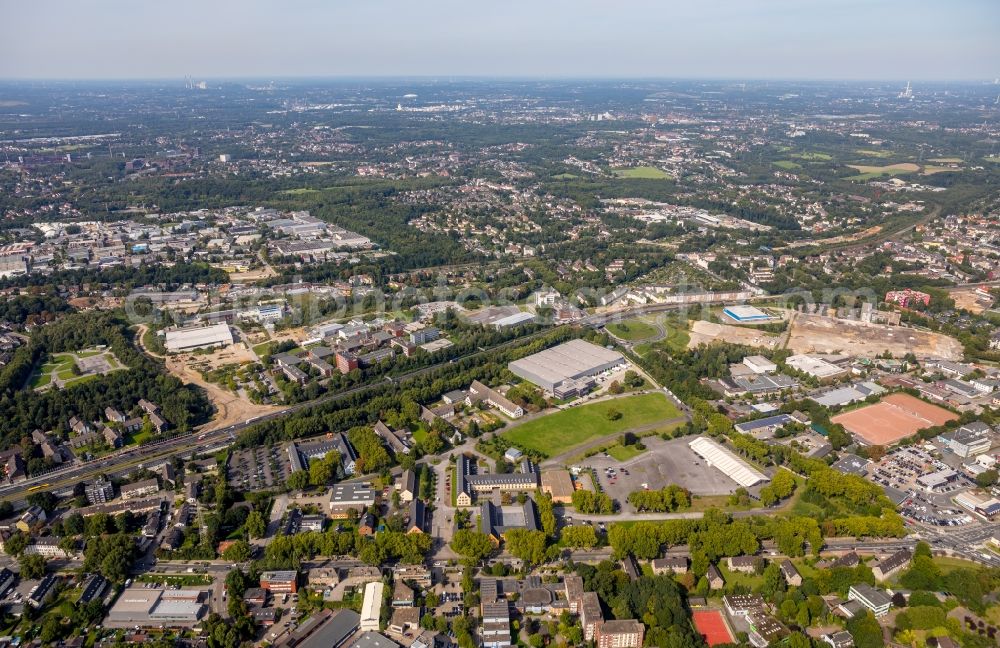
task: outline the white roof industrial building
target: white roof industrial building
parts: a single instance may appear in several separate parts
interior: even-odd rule
[[[769,481],[769,478],[727,449],[716,442],[706,437],[699,437],[689,443],[690,448],[707,462],[731,478],[742,487],[749,488],[757,484]]]
[[[378,631],[382,604],[384,588],[384,584],[379,581],[367,583],[365,589],[359,626],[362,631]]]
[[[171,352],[176,352],[216,346],[220,347],[230,345],[234,342],[230,328],[227,323],[220,323],[215,325],[184,328],[165,332],[165,348]]]
[[[135,587],[124,590],[110,610],[105,623],[115,628],[128,625],[152,626],[156,625],[185,626],[196,624],[205,613],[207,594],[204,590],[179,590],[149,589]]]
[[[620,353],[579,339],[575,339],[518,360],[509,363],[508,368],[514,374],[537,385],[550,392],[554,392],[557,385],[566,381],[574,381],[597,375],[624,364],[624,358]]]
[[[825,360],[825,359],[805,354],[791,355],[785,361],[787,366],[817,378],[822,379],[835,377],[841,375],[846,374],[847,370]]]

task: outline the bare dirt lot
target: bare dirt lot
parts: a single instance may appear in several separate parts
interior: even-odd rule
[[[186,383],[194,384],[205,390],[207,396],[216,409],[216,413],[206,429],[211,430],[222,428],[258,416],[281,409],[280,407],[255,404],[220,386],[204,380],[198,370],[192,366],[194,362],[208,362],[212,367],[241,361],[236,357],[245,357],[248,362],[251,358],[251,352],[239,345],[233,345],[217,354],[197,356],[186,354],[171,356],[166,359],[166,366],[169,371]]]
[[[214,430],[280,409],[276,406],[258,405],[241,398],[236,394],[203,379],[200,373],[192,366],[193,362],[208,362],[215,366],[237,362],[254,361],[253,353],[242,344],[232,345],[214,354],[195,356],[190,353],[164,357],[151,352],[142,345],[142,339],[147,327],[139,325],[136,338],[143,351],[152,356],[163,360],[169,372],[177,377],[185,383],[193,384],[203,389],[216,410],[211,422],[206,426],[206,430]]]
[[[964,309],[976,314],[982,313],[993,305],[993,299],[983,300],[979,299],[975,289],[967,288],[958,288],[949,291],[949,296],[954,299],[957,308]]]
[[[230,280],[234,283],[243,283],[255,281],[272,277],[278,274],[269,266],[244,272],[230,273]]]
[[[701,344],[706,344],[717,341],[749,345],[774,349],[780,345],[781,337],[743,326],[734,326],[714,323],[702,320],[695,320],[691,326],[690,337],[688,348],[694,348]]]
[[[917,356],[960,361],[964,354],[961,344],[953,338],[941,334],[916,330],[904,327],[881,325],[838,319],[818,315],[798,314],[792,325],[788,348],[797,353],[830,353],[849,352],[855,355],[875,355],[887,350],[895,356],[900,357],[911,352]]]

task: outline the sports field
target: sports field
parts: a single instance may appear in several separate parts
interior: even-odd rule
[[[736,639],[731,634],[720,610],[693,610],[692,617],[697,631],[703,636],[705,641],[708,646],[713,646],[721,644],[733,643]]]
[[[870,445],[889,445],[911,436],[920,430],[930,427],[941,425],[949,421],[957,419],[957,415],[945,409],[925,402],[908,394],[896,393],[883,398],[880,402],[835,416],[830,421],[842,424],[847,431],[858,436]]]
[[[632,168],[618,169],[614,169],[613,173],[620,178],[637,179],[671,179],[670,175],[658,168],[647,166],[641,166]]]
[[[650,393],[601,401],[595,403],[573,407],[529,421],[504,432],[502,436],[513,445],[540,453],[547,457],[565,452],[582,443],[602,437],[617,434],[631,429],[677,418],[682,414],[662,393]],[[613,410],[622,415],[614,420],[609,419],[608,413]]]

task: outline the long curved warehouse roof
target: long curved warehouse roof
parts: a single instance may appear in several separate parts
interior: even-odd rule
[[[699,437],[689,443],[690,448],[697,454],[719,470],[731,478],[744,488],[748,488],[760,483],[769,481],[769,478],[727,449],[716,442],[706,437]]]

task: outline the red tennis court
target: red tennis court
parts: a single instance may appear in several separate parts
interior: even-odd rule
[[[736,640],[731,634],[720,610],[695,610],[692,613],[694,623],[698,632],[702,635],[709,646],[715,646],[720,644],[731,643]]]

